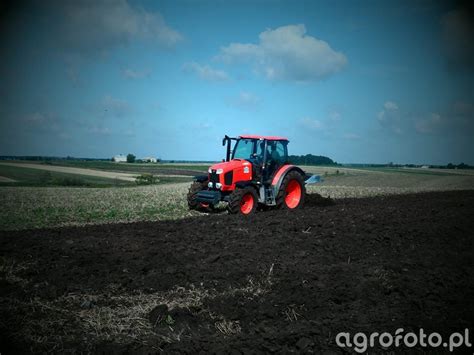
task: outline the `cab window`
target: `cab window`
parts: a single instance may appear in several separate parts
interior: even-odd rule
[[[270,160],[272,160],[276,163],[281,163],[279,164],[286,163],[287,161],[287,142],[285,141],[270,141],[268,144],[268,152],[267,152],[269,161]]]
[[[234,149],[233,158],[234,159],[244,159],[246,160],[251,158],[254,150],[253,145],[254,147],[254,141],[250,139],[239,139]]]

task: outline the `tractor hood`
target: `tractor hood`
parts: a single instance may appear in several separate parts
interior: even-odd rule
[[[213,165],[208,169],[213,170],[215,169],[216,171],[222,169],[222,174],[224,174],[230,171],[242,170],[246,167],[248,167],[250,171],[251,169],[251,163],[245,160],[239,159],[233,159],[233,160],[226,162],[218,163]],[[220,171],[217,173],[221,173]]]
[[[236,182],[252,181],[252,165],[249,161],[240,159],[234,159],[230,161],[214,164],[209,169],[209,178],[208,187],[219,189],[223,192],[234,191]]]

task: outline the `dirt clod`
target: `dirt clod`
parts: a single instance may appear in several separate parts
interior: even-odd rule
[[[168,309],[167,305],[166,305],[160,304],[162,305],[158,305],[151,310],[148,315],[148,318],[150,322],[153,326],[157,326],[162,324],[166,319],[168,315]]]

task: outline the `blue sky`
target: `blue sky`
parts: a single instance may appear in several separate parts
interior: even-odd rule
[[[220,160],[225,153],[220,140],[225,135],[254,134],[283,135],[290,139],[290,153],[325,155],[344,163],[474,163],[473,7],[462,3],[423,1],[179,1],[36,1],[3,5],[0,38],[0,155],[44,155],[90,157],[110,157],[118,153],[186,160]]]

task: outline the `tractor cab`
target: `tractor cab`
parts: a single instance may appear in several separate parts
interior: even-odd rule
[[[221,201],[227,202],[228,212],[233,213],[250,214],[256,210],[257,205],[282,207],[294,210],[303,204],[305,195],[305,183],[315,183],[315,177],[305,182],[306,174],[302,169],[289,163],[288,156],[288,138],[273,136],[242,135],[237,137],[230,137],[226,135],[221,143],[226,147],[226,156],[222,162],[209,166],[208,175],[196,176],[195,181],[191,186],[188,195],[188,205],[190,209],[211,209]]]
[[[229,148],[231,146],[233,138],[225,137],[223,141],[223,145],[227,144],[229,154],[226,157],[226,162],[233,160],[244,160],[252,163],[252,174],[253,178],[265,185],[269,183],[271,179],[282,165],[288,164],[288,151],[287,146],[289,142],[288,139],[281,137],[274,137],[256,136],[244,135],[235,139],[236,142],[233,149]]]

